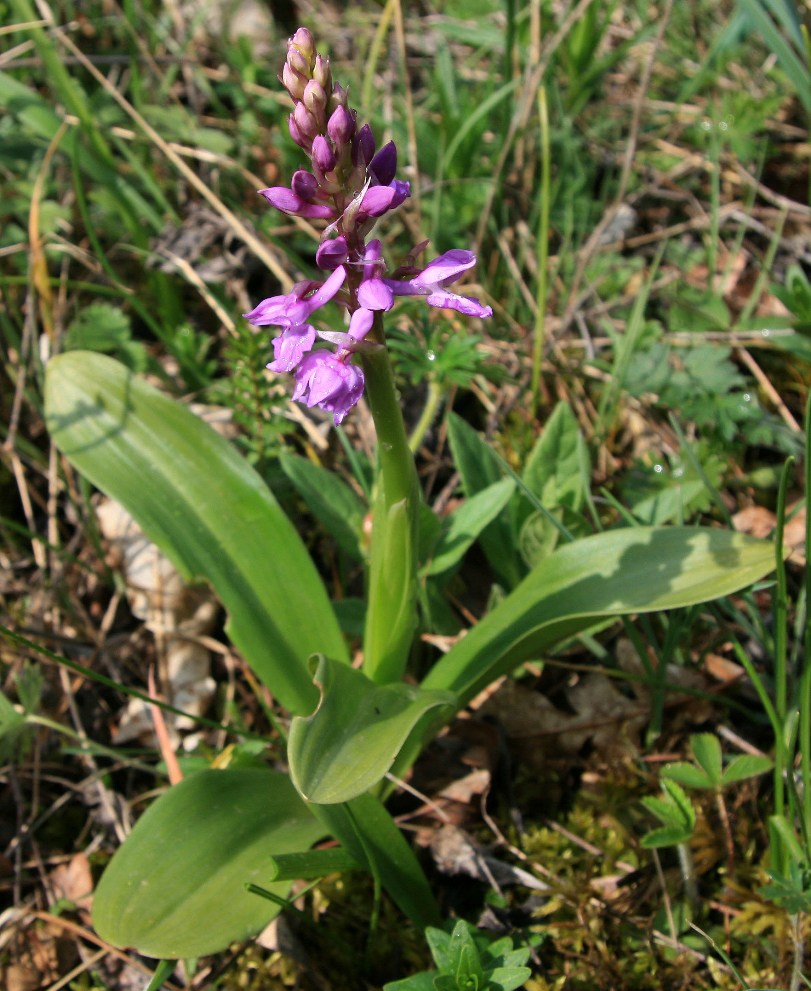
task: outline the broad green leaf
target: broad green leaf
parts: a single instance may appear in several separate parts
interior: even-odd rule
[[[722,784],[723,759],[720,742],[715,734],[709,733],[693,734],[690,739],[690,744],[695,760],[705,772],[710,782],[710,787],[716,790],[720,789]]]
[[[696,814],[691,802],[680,786],[672,780],[663,779],[662,786],[665,794],[662,798],[644,797],[641,803],[663,823],[664,827],[650,831],[640,840],[644,848],[654,848],[686,842],[692,834],[696,821]]]
[[[310,712],[317,698],[305,663],[311,654],[322,651],[346,661],[346,648],[325,589],[303,543],[263,481],[223,438],[187,409],[140,380],[118,362],[98,353],[74,351],[55,357],[48,363],[45,387],[46,423],[56,445],[93,484],[123,505],[187,580],[208,579],[229,613],[228,632],[237,647],[272,693],[292,712]]]
[[[470,498],[503,478],[502,468],[492,448],[464,420],[452,413],[447,419],[449,443],[455,465],[461,476],[465,495]],[[518,583],[524,572],[517,549],[517,527],[512,508],[498,516],[480,535],[480,543],[488,560],[502,582],[511,588]]]
[[[707,528],[637,528],[608,531],[564,545],[539,563],[520,585],[469,631],[431,670],[423,683],[423,688],[453,691],[464,705],[497,676],[511,672],[522,662],[538,656],[553,645],[614,616],[684,607],[729,594],[758,580],[774,569],[774,546],[734,532]]]
[[[725,787],[730,784],[766,773],[772,769],[774,763],[769,757],[758,755],[737,755],[731,759],[725,768],[722,775],[722,786]]]
[[[339,547],[349,556],[356,560],[362,559],[359,541],[365,509],[361,500],[343,480],[334,472],[318,466],[304,458],[282,453],[280,460],[281,467],[314,515],[334,538]]]
[[[684,762],[678,762],[664,766],[661,772],[662,777],[676,782],[684,787],[700,790],[713,790],[715,786],[706,771],[690,763]]]
[[[457,564],[484,528],[500,514],[509,501],[515,489],[515,483],[508,478],[494,483],[463,502],[449,517],[448,523],[435,548],[431,560],[420,572],[423,577],[442,573]]]
[[[312,811],[325,825],[329,831],[356,860],[370,870],[400,909],[419,928],[440,925],[440,916],[424,872],[409,844],[381,802],[371,794],[366,793],[345,804],[311,805]]]
[[[379,782],[390,768],[403,745],[417,724],[435,710],[438,718],[446,718],[455,710],[455,699],[448,692],[428,692],[401,682],[378,686],[359,671],[320,655],[314,679],[322,695],[317,708],[310,717],[297,716],[292,721],[288,743],[288,756],[293,782],[303,797],[320,805],[345,802],[361,794]]]
[[[245,940],[260,931],[279,910],[273,903],[246,892],[245,883],[256,883],[285,898],[290,883],[269,884],[271,855],[305,850],[327,833],[324,827],[309,811],[286,776],[269,769],[241,769],[202,770],[167,791],[147,810],[109,864],[94,894],[93,921],[99,936],[118,947],[133,947],[148,956],[173,959],[197,957],[223,950],[232,942]]]
[[[632,508],[633,515],[644,523],[652,525],[661,525],[686,516],[692,503],[706,493],[706,483],[699,479],[673,479],[662,489],[635,504]]]

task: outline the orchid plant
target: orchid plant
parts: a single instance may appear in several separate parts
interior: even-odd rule
[[[691,605],[749,585],[775,566],[772,545],[716,528],[622,528],[570,541],[541,555],[523,576],[509,567],[508,593],[437,661],[419,683],[406,675],[418,623],[420,589],[428,579],[455,567],[479,535],[486,551],[533,509],[555,512],[555,468],[547,457],[552,420],[522,477],[501,477],[500,463],[483,439],[459,420],[449,420],[452,448],[468,491],[453,515],[441,521],[423,501],[386,346],[384,317],[399,296],[421,296],[429,306],[480,319],[492,317],[491,307],[449,288],[476,264],[471,251],[455,248],[419,267],[420,243],[392,270],[371,231],[409,198],[409,184],[397,178],[397,150],[391,142],[378,149],[369,125],[362,125],[308,30],[300,29],[290,40],[281,79],[293,102],[289,133],[310,161],[286,186],[260,191],[276,210],[325,224],[314,260],[323,275],[261,302],[245,316],[256,328],[273,327],[271,373],[294,376],[293,399],[328,412],[338,429],[364,396],[374,420],[378,446],[370,547],[364,559],[367,593],[360,665],[350,664],[349,640],[306,546],[266,484],[226,441],[181,404],[165,396],[109,357],[75,350],[50,359],[46,376],[46,413],[51,436],[62,453],[92,483],[124,505],[187,579],[209,581],[228,613],[227,633],[258,679],[290,716],[286,773],[255,759],[217,763],[165,791],[144,814],[106,869],[94,897],[94,922],[103,939],[167,960],[210,954],[258,932],[285,905],[292,883],[343,870],[366,870],[414,923],[427,927],[441,922],[430,888],[411,848],[386,810],[384,799],[435,733],[492,681],[554,646],[615,616]],[[345,313],[340,329],[324,317],[328,303]],[[565,424],[565,409],[559,408],[552,421]]]

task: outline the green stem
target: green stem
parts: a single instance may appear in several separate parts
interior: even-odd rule
[[[431,424],[437,415],[442,399],[442,388],[436,380],[430,379],[428,386],[428,391],[424,407],[421,415],[409,438],[409,447],[412,453],[416,453],[420,446]]]
[[[376,427],[378,450],[377,490],[374,503],[369,575],[369,597],[364,640],[364,672],[376,683],[398,682],[404,673],[416,620],[416,591],[417,549],[416,532],[419,492],[416,471],[403,420],[400,403],[387,350],[383,346],[361,353],[361,361],[366,380],[366,395]],[[370,339],[383,343],[382,319],[378,313]]]
[[[548,273],[549,207],[551,179],[551,166],[548,113],[545,86],[540,86],[538,93],[538,107],[541,147],[541,183],[539,225],[537,239],[537,268],[536,311],[533,344],[533,355],[531,379],[532,412],[536,413],[539,402],[540,380],[544,338],[544,328],[548,290]]]

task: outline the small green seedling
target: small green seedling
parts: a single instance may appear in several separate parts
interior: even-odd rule
[[[729,817],[723,793],[726,788],[733,784],[768,772],[773,766],[771,759],[762,755],[736,755],[724,766],[720,743],[715,735],[708,733],[691,735],[690,744],[695,763],[679,762],[668,765],[661,771],[663,779],[691,789],[713,792],[724,831],[727,853],[728,870],[730,878],[734,872],[734,847]]]
[[[463,920],[458,920],[450,935],[442,930],[430,927],[426,929],[426,938],[438,969],[419,973],[407,978],[386,984],[383,991],[512,991],[523,986],[531,975],[531,970],[525,966],[530,954],[529,947],[514,949],[510,937],[504,937],[492,943],[486,942],[486,937]]]
[[[664,795],[660,798],[646,797],[642,799],[643,805],[658,818],[663,825],[647,833],[641,840],[642,846],[649,849],[686,844],[692,836],[696,822],[696,812],[690,800],[682,788],[675,781],[665,778],[662,782]]]

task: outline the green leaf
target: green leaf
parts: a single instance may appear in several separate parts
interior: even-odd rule
[[[523,966],[509,966],[507,967],[498,967],[486,973],[488,991],[514,991],[524,985],[532,975],[531,969]]]
[[[732,758],[724,769],[722,777],[722,787],[748,778],[755,777],[770,771],[773,767],[773,762],[769,757],[758,755],[739,755]]]
[[[145,955],[161,958],[192,958],[220,951],[233,942],[244,940],[259,932],[278,911],[275,905],[244,890],[247,883],[257,883],[286,898],[290,883],[268,884],[271,855],[305,850],[325,835],[326,829],[306,808],[287,777],[269,769],[241,769],[201,771],[167,791],[148,809],[106,869],[94,895],[93,920],[99,936],[118,947],[134,947]]]
[[[362,501],[336,473],[318,466],[304,458],[282,453],[279,459],[282,469],[300,494],[313,514],[333,537],[342,551],[355,560],[362,560],[359,542],[365,511]]]
[[[508,478],[494,483],[466,500],[452,513],[429,562],[420,572],[423,577],[442,573],[457,564],[485,527],[497,518],[509,501],[516,488],[513,480]]]
[[[312,811],[326,826],[330,834],[334,836],[358,862],[371,871],[404,914],[419,928],[439,925],[440,918],[431,889],[414,853],[396,824],[381,802],[371,794],[366,793],[345,804],[311,805]]]
[[[511,672],[522,662],[538,656],[553,645],[614,616],[688,606],[729,594],[758,580],[774,569],[774,545],[725,530],[705,528],[639,528],[612,530],[564,545],[540,562],[523,581],[439,660],[425,679],[422,687],[455,692],[462,706],[498,676]]]
[[[679,826],[669,826],[655,829],[647,833],[640,841],[642,847],[646,849],[656,849],[669,846],[675,846],[688,841],[692,833]]]
[[[695,810],[687,795],[674,780],[662,779],[662,787],[665,794],[662,798],[648,797],[642,798],[642,804],[665,824],[663,828],[653,830],[641,839],[644,848],[655,848],[687,842],[695,829],[696,817]]]
[[[26,733],[26,722],[25,715],[17,710],[13,703],[0,691],[0,760],[6,761],[13,757],[18,746],[22,741]]]
[[[295,716],[291,724],[288,743],[288,756],[292,779],[297,789],[307,800],[323,804],[342,803],[360,795],[379,782],[392,765],[398,753],[416,725],[434,709],[437,718],[447,718],[455,709],[455,698],[447,692],[426,692],[415,686],[402,683],[379,685],[371,681],[361,672],[320,655],[314,679],[322,695],[317,708],[310,717]]]
[[[463,420],[454,413],[447,417],[448,439],[455,466],[459,470],[466,496],[470,498],[500,480],[504,474],[499,461],[491,447]],[[517,526],[512,509],[499,515],[480,535],[480,543],[489,562],[500,578],[509,587],[516,585],[524,573],[517,550]]]
[[[700,790],[713,790],[714,786],[712,780],[704,770],[686,762],[678,762],[664,766],[661,772],[662,777],[676,782],[683,787]]]
[[[383,991],[435,991],[434,979],[437,974],[436,970],[424,971],[406,978],[386,983],[383,987]]]
[[[317,698],[305,663],[311,654],[322,651],[344,661],[349,657],[324,586],[303,543],[263,481],[223,438],[186,408],[152,388],[111,358],[96,353],[73,351],[51,359],[47,367],[45,389],[46,422],[56,445],[92,483],[124,506],[187,580],[208,578],[229,614],[228,634],[261,679],[287,708],[295,712],[310,712]]]
[[[720,743],[716,735],[708,732],[700,734],[695,734],[690,737],[690,744],[695,760],[705,772],[710,782],[710,787],[715,790],[720,790],[722,783],[723,761]]]
[[[522,479],[548,510],[564,505],[576,510],[582,505],[583,489],[582,454],[585,443],[580,433],[577,421],[568,403],[561,401],[555,407],[525,466]]]
[[[332,847],[327,849],[307,851],[300,853],[274,855],[270,859],[269,879],[275,881],[310,880],[320,878],[328,874],[358,869],[358,862],[343,847]]]

